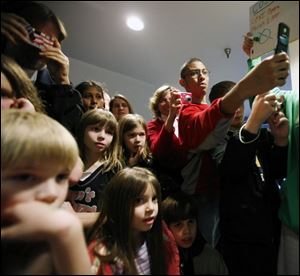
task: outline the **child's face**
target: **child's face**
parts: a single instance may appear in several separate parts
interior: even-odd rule
[[[197,231],[197,223],[195,219],[189,219],[185,220],[181,220],[177,222],[173,223],[170,224],[169,227],[176,241],[178,247],[187,248],[191,247],[196,237]]]
[[[124,116],[128,114],[129,114],[129,109],[128,104],[124,100],[120,98],[115,98],[112,105],[112,112],[117,120],[118,121]]]
[[[84,143],[87,150],[88,151],[94,153],[100,153],[105,151],[110,145],[113,139],[113,133],[104,127],[100,127],[100,125],[98,124],[93,124],[95,125],[90,125],[86,127],[84,137]]]
[[[104,100],[102,96],[102,92],[98,90],[101,88],[91,87],[89,87],[87,90],[82,93],[83,104],[86,111],[92,109],[100,108],[104,108]]]
[[[244,112],[244,104],[242,104],[235,112],[231,125],[231,127],[235,128],[239,128],[243,124]]]
[[[158,213],[158,202],[154,188],[151,184],[148,184],[148,186],[144,194],[137,198],[132,221],[132,229],[137,232],[142,232],[149,231],[152,227]]]
[[[15,168],[8,169],[1,172],[1,213],[7,208],[22,203],[36,201],[43,202],[52,206],[57,207],[61,206],[65,199],[67,193],[70,173],[68,169],[54,170],[55,167],[48,163],[37,167],[27,167],[15,169]]]
[[[125,146],[130,153],[133,154],[137,153],[139,150],[145,147],[146,139],[146,134],[144,129],[142,126],[138,126],[132,130],[125,133],[124,136],[124,142]]]

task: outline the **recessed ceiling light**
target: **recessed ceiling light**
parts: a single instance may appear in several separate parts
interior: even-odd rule
[[[132,16],[128,18],[126,22],[128,27],[133,30],[136,31],[140,31],[144,29],[144,25],[143,21],[139,18],[135,16]]]

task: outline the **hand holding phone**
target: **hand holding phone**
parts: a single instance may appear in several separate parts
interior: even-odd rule
[[[29,35],[30,40],[34,46],[38,48],[39,49],[43,49],[41,48],[45,45],[50,46],[48,45],[52,46],[54,45],[54,41],[51,38],[51,37],[43,33],[38,31],[34,28],[32,26],[28,25],[26,28]]]
[[[288,53],[289,35],[289,26],[282,22],[278,25],[277,41],[277,45],[275,49],[275,54],[282,52]]]

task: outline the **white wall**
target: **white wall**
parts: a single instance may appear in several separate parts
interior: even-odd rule
[[[291,43],[290,43],[289,47],[290,63],[290,71],[291,75],[292,89],[298,93],[299,93],[299,39],[295,41]]]
[[[124,95],[130,102],[135,112],[141,115],[148,121],[152,118],[152,114],[148,107],[149,99],[157,88],[147,83],[131,78],[127,76],[98,67],[81,61],[73,58],[69,58],[70,62],[70,78],[74,86],[85,80],[93,80],[103,82],[105,83],[108,89],[110,97],[114,96],[116,91]]]

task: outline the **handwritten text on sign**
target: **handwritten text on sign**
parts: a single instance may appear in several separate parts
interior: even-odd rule
[[[252,54],[252,58],[263,55],[268,52],[273,50],[276,46],[277,40],[277,34],[278,24],[282,22],[286,23],[290,28],[290,42],[299,38],[299,1],[260,1],[250,7],[250,30],[254,36],[254,45]]]

